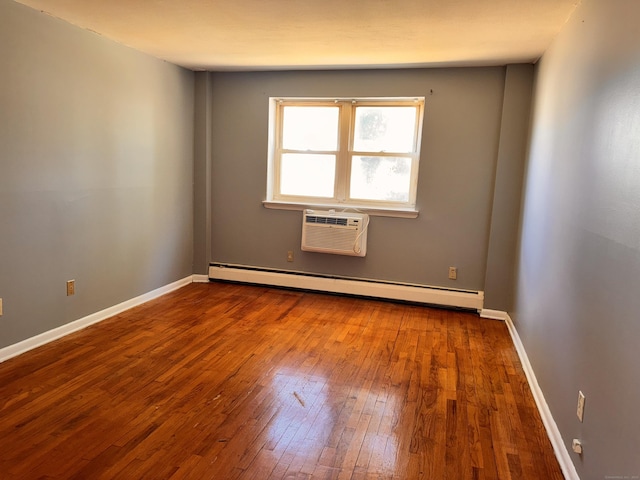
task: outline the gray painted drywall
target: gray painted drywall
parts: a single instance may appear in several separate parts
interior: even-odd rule
[[[506,71],[504,97],[498,155],[496,168],[490,230],[490,234],[485,283],[485,308],[509,312],[513,306],[513,290],[518,230],[521,206],[522,187],[529,129],[531,100],[533,77],[533,65],[508,65]]]
[[[640,337],[640,43],[637,21],[640,16],[640,3],[635,0],[584,0],[540,62],[535,80],[531,144],[525,186],[515,310],[511,312],[543,392],[569,451],[572,438],[582,439],[584,450],[583,456],[571,455],[582,480],[640,477],[640,377],[638,373],[638,341]],[[575,414],[579,389],[586,395],[584,423],[580,423]]]
[[[0,0],[0,217],[0,296],[3,300],[4,314],[0,319],[0,347],[10,345],[191,275],[193,256],[193,73],[134,51],[9,0]],[[66,297],[65,281],[76,279],[76,296]]]
[[[488,68],[355,71],[219,73],[213,73],[213,80],[211,209],[212,261],[219,262],[469,289],[483,290],[484,285],[496,161],[500,135],[505,69],[501,67]],[[420,212],[418,219],[372,217],[370,225],[367,257],[359,258],[300,251],[301,212],[269,210],[261,205],[266,195],[268,109],[269,96],[355,97],[360,96],[426,96],[417,205]],[[448,266],[458,266],[458,281],[448,280]],[[295,251],[295,261],[289,264],[285,258],[288,250]]]
[[[194,124],[194,246],[193,274],[207,274],[210,260],[211,242],[211,190],[210,186],[211,178],[211,114],[213,106],[211,95],[211,74],[207,72],[196,72],[194,87],[194,107],[195,111]]]

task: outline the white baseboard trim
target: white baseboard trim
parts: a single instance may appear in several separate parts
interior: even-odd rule
[[[222,280],[317,291],[413,302],[444,306],[474,309],[480,312],[484,299],[484,291],[467,291],[408,284],[403,284],[360,279],[355,279],[317,276],[295,271],[274,271],[252,267],[237,265],[211,265],[209,269],[209,279]]]
[[[208,275],[198,274],[194,274],[192,277],[193,284],[194,283],[207,283],[210,281]]]
[[[173,291],[193,282],[193,276],[189,276],[177,281],[116,305],[71,322],[9,346],[0,349],[0,363],[33,349],[99,322]]]
[[[561,434],[553,417],[539,385],[536,377],[518,333],[512,320],[506,312],[502,312],[507,326],[513,342],[521,362],[532,393],[557,459],[566,480],[580,480],[574,464],[562,438]]]

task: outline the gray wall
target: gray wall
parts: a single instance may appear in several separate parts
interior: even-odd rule
[[[638,349],[640,334],[640,38],[638,31],[640,3],[635,0],[584,0],[542,59],[537,72],[530,152],[526,181],[514,320],[547,401],[568,448],[573,437],[583,439],[584,455],[572,457],[582,479],[635,478],[640,475],[640,414],[640,385]],[[584,424],[578,421],[575,411],[579,389],[586,395]]]
[[[13,2],[0,0],[0,236],[0,296],[4,302],[4,314],[0,319],[0,347],[7,346],[191,275],[193,256],[193,73],[141,54]],[[65,280],[76,279],[76,296],[65,296]]]
[[[213,103],[212,120],[211,232],[213,261],[285,269],[478,290],[484,289],[496,169],[505,89],[505,67],[485,68],[301,72],[213,73],[212,78]],[[261,205],[266,195],[268,103],[269,96],[351,97],[356,96],[426,96],[417,206],[420,212],[418,219],[372,217],[370,225],[367,257],[359,258],[304,252],[300,250],[301,212],[268,210]],[[448,280],[448,266],[458,266],[458,281]],[[514,78],[512,85],[530,82],[533,73],[529,71],[529,78]],[[295,251],[295,261],[289,264],[285,258],[288,250]],[[530,97],[524,87],[527,107]]]
[[[194,246],[193,274],[207,275],[210,260],[211,244],[211,171],[211,116],[213,105],[211,87],[211,72],[196,72],[195,76],[194,91],[194,106],[195,110],[194,125]]]
[[[513,306],[513,290],[519,221],[521,209],[522,188],[530,121],[530,112],[533,77],[533,65],[509,65],[506,72],[505,88],[498,155],[496,168],[490,230],[490,238],[487,259],[486,277],[484,286],[486,307],[502,311],[509,311]]]

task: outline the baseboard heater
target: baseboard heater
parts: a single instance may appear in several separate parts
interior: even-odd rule
[[[452,289],[420,285],[316,274],[304,272],[271,269],[233,264],[211,263],[209,269],[209,279],[273,286],[342,294],[412,302],[442,306],[476,310],[480,312],[483,308],[484,292]]]

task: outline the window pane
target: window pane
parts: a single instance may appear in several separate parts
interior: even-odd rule
[[[376,157],[354,156],[352,160],[350,191],[350,198],[383,201],[390,201],[405,202],[409,201],[409,197],[411,181],[411,159],[406,157]]]
[[[405,153],[412,152],[414,148],[414,139],[416,116],[416,107],[356,107],[354,145],[353,150],[360,152],[390,152]]]
[[[336,162],[336,155],[301,154],[283,154],[281,162],[280,193],[286,195],[325,197],[334,197],[335,166]]]
[[[283,111],[283,123],[282,140],[284,149],[299,150],[332,151],[337,150],[338,138],[339,107],[291,106],[284,106]]]

